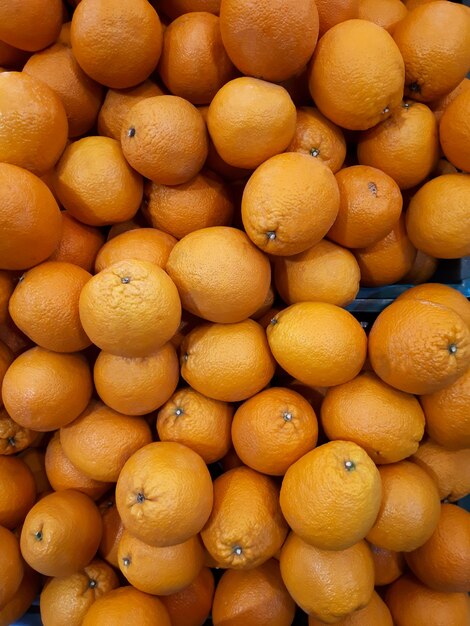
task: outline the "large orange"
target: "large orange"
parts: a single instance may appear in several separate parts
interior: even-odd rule
[[[40,589],[41,579],[39,574],[29,567],[26,566],[24,575],[19,587],[9,602],[8,602],[0,608],[0,626],[9,626],[19,620],[26,612],[30,607],[33,601],[37,596]]]
[[[155,68],[160,57],[162,45],[162,28],[158,15],[149,2],[145,0],[133,0],[132,6],[117,0],[82,0],[72,16],[71,39],[73,53],[83,70],[96,81],[111,88],[124,88],[136,85],[146,79]]]
[[[389,34],[382,28],[368,21],[353,19],[338,24],[332,28],[321,38],[314,53],[309,76],[310,91],[317,106],[324,115],[340,126],[352,130],[364,130],[372,127],[388,117],[393,109],[398,106],[403,95],[404,65],[399,49]],[[347,73],[343,72],[346,64],[348,69]]]
[[[213,490],[211,478],[206,465],[200,456],[182,444],[171,442],[156,442],[143,447],[128,460],[120,474],[116,489],[116,504],[124,525],[135,537],[151,545],[163,547],[182,543],[199,532],[209,518],[213,502]]]
[[[365,451],[355,443],[343,441],[332,441],[307,453],[288,469],[282,483],[280,498],[281,509],[290,527],[302,540],[323,550],[343,550],[350,547],[365,537],[375,522],[381,503],[381,484],[379,472]]]
[[[203,626],[208,618],[211,611],[214,594],[214,577],[211,570],[207,567],[203,568],[193,582],[184,589],[178,592],[160,598],[167,610],[170,616],[172,626]]]
[[[470,326],[470,303],[466,297],[459,291],[447,285],[438,283],[425,283],[407,290],[400,295],[396,300],[417,300],[433,302],[447,307],[453,310],[460,315],[465,322]]]
[[[393,463],[404,459],[416,452],[424,433],[425,421],[424,415],[417,399],[413,396],[397,390],[383,382],[373,372],[364,372],[350,382],[328,389],[321,408],[321,418],[323,429],[330,440],[345,440],[352,441],[364,448],[376,464]]]
[[[45,5],[41,0],[3,0],[0,4],[0,39],[11,45],[23,50],[34,51],[43,49],[53,43],[59,35],[62,22],[62,2],[58,0],[52,0]]]
[[[369,357],[374,370],[384,381],[402,391],[417,394],[433,393],[456,381],[470,366],[470,333],[469,328],[462,318],[454,311],[442,305],[424,301],[404,300],[393,303],[381,312],[372,327],[369,337]]]
[[[16,326],[38,345],[44,348],[58,352],[74,352],[82,350],[91,344],[82,327],[79,316],[78,306],[81,290],[92,276],[82,268],[70,263],[48,262],[39,265],[25,273],[17,285],[10,299],[9,311]]]
[[[465,76],[468,71],[468,54],[470,43],[470,16],[467,8],[454,6],[454,2],[429,2],[409,12],[401,22],[394,29],[393,36],[405,63],[405,76],[406,94],[416,100],[427,102],[437,99],[454,89]],[[441,40],[445,32],[445,43]]]
[[[97,228],[89,226],[78,221],[65,211],[61,211],[62,225],[62,232],[58,245],[48,260],[53,261],[71,263],[80,267],[89,272],[93,271],[96,256],[104,242],[104,237],[101,231]]]
[[[33,475],[30,469],[23,460],[18,457],[10,456],[0,456],[0,525],[10,529],[14,529],[22,524],[26,515],[36,501],[36,487]]]
[[[201,393],[217,400],[232,402],[244,400],[261,391],[269,382],[274,375],[275,363],[269,348],[264,329],[257,323],[250,319],[236,324],[204,324],[197,327],[186,336],[181,347],[181,374],[188,384]]]
[[[196,231],[187,235],[175,245],[171,252],[166,266],[166,270],[178,289],[183,307],[190,312],[209,321],[220,323],[232,323],[241,322],[252,315],[263,304],[271,282],[271,271],[269,261],[251,242],[244,232],[234,228],[224,227],[213,227]]]
[[[210,516],[201,533],[202,539],[207,550],[219,567],[235,569],[252,569],[267,561],[276,554],[285,540],[288,530],[279,505],[279,488],[273,479],[243,466],[225,472],[214,481],[214,505]]]
[[[439,496],[436,485],[427,472],[416,465],[407,461],[380,466],[379,470],[382,483],[382,503],[375,523],[367,535],[367,539],[375,545],[381,547],[398,552],[414,550],[425,543],[432,535],[438,523],[440,512],[440,505]]]
[[[82,626],[126,626],[130,623],[135,623],[141,626],[172,626],[168,613],[162,602],[157,598],[139,591],[131,586],[124,586],[109,592],[93,603],[82,622]]]
[[[296,125],[296,110],[288,92],[281,86],[254,78],[244,76],[230,81],[221,88],[211,101],[207,115],[207,126],[217,152],[226,163],[234,167],[253,169],[269,158],[284,151],[293,139]],[[257,3],[256,10],[260,7]]]
[[[442,116],[439,128],[439,133],[441,145],[444,153],[450,162],[458,168],[470,172],[470,151],[468,146],[470,142],[470,128],[469,124],[470,100],[470,89],[462,93],[452,102],[448,106],[445,110]]]
[[[351,613],[339,621],[335,622],[338,626],[393,626],[391,614],[387,606],[378,593],[374,591],[371,600],[366,606]],[[312,616],[309,616],[308,626],[324,626],[325,623],[317,620]]]
[[[73,490],[50,493],[35,504],[26,517],[21,533],[21,549],[24,559],[37,571],[47,576],[68,576],[85,567],[95,555],[100,542],[102,531],[101,517],[96,506],[90,498],[84,494]]]
[[[290,152],[272,157],[255,170],[245,187],[242,200],[242,218],[244,227],[251,240],[265,252],[276,255],[293,255],[304,251],[317,243],[325,236],[337,217],[340,202],[338,186],[331,170],[320,161],[307,155],[295,152]]]
[[[336,622],[353,611],[363,608],[370,602],[374,589],[374,572],[372,556],[366,542],[362,541],[345,550],[335,551],[322,550],[306,543],[295,534],[291,532],[281,551],[280,564],[282,577],[289,592],[299,606],[310,615],[328,624]],[[332,580],[331,584],[324,583]]]
[[[135,452],[152,441],[150,429],[145,419],[124,415],[107,407],[98,401],[93,400],[86,410],[75,420],[60,430],[60,441],[64,452],[73,464],[88,477],[102,482],[116,482],[125,463]]]
[[[54,430],[72,421],[84,410],[90,399],[92,392],[92,378],[86,358],[81,354],[61,354],[52,352],[39,347],[34,347],[16,358],[7,372],[3,381],[2,394],[4,405],[11,417],[20,425],[38,431],[49,431]]]
[[[0,579],[0,610],[13,598],[20,585],[24,575],[24,567],[17,538],[12,532],[0,525],[0,536],[2,548],[0,555],[0,561],[2,569],[4,573]]]
[[[392,551],[385,548],[381,548],[372,544],[369,544],[374,562],[375,580],[375,585],[378,586],[388,585],[398,579],[404,572],[406,568],[404,553]]]
[[[392,110],[390,117],[380,124],[362,134],[359,139],[357,155],[360,163],[380,169],[394,179],[401,189],[410,189],[426,179],[436,166],[439,155],[438,127],[433,113],[426,105],[407,100]]]
[[[288,307],[273,317],[267,330],[269,345],[276,360],[282,368],[295,378],[307,385],[325,387],[342,384],[354,378],[360,371],[366,358],[367,340],[365,333],[357,320],[348,312],[334,305],[320,302],[301,302]]]
[[[100,272],[87,283],[81,293],[79,305],[80,318],[85,331],[92,341],[101,349],[119,356],[134,357],[144,357],[153,353],[166,343],[174,334],[179,326],[181,314],[181,306],[177,288],[164,270],[153,263],[130,259],[113,264]]]
[[[232,438],[234,449],[244,464],[262,473],[274,475],[283,475],[291,465],[317,445],[318,426],[314,410],[301,395],[290,389],[278,387],[273,387],[257,394],[242,404],[235,413],[232,425]]]
[[[287,591],[281,577],[278,562],[273,558],[261,565],[248,571],[226,570],[222,576],[217,586],[212,611],[212,619],[214,626],[223,626],[227,624],[234,626],[292,626],[295,612],[295,603]]]
[[[4,408],[0,410],[0,455],[11,455],[19,453],[30,446],[37,436],[37,433],[27,428],[22,427],[12,420]]]
[[[2,236],[0,243],[0,269],[8,269],[15,270],[29,268],[47,259],[54,251],[59,243],[61,235],[61,217],[58,205],[49,189],[40,179],[24,169],[5,163],[0,163],[0,228]],[[29,198],[26,208],[24,198]]]

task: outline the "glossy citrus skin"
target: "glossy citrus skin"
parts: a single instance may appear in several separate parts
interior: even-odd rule
[[[211,611],[215,585],[212,571],[207,567],[203,567],[198,575],[191,584],[181,591],[160,598],[169,613],[172,625],[177,626],[202,626],[208,617]]]
[[[36,487],[33,475],[30,469],[22,459],[12,456],[0,456],[0,525],[12,530],[21,525],[27,513],[36,501]]]
[[[131,621],[135,621],[142,626],[153,626],[157,624],[161,626],[172,626],[167,612],[161,601],[155,597],[141,592],[130,586],[125,586],[114,590],[106,594],[92,605],[85,616],[82,626],[99,626],[109,621],[116,626],[125,626]]]
[[[372,544],[369,544],[374,562],[375,582],[375,586],[380,586],[387,585],[393,582],[397,579],[404,573],[406,566],[404,554],[400,552],[396,552],[385,548],[381,548]]]
[[[8,576],[3,576],[0,585],[0,607],[4,607],[13,597],[20,585],[24,574],[24,568],[18,543],[18,540],[12,532],[0,525],[0,536],[2,543],[1,563],[4,569],[8,572]]]
[[[335,622],[339,626],[393,626],[392,618],[389,610],[386,605],[377,592],[374,591],[371,600],[364,608],[357,610],[340,620]],[[309,616],[308,626],[321,626],[325,623],[317,620],[312,616]]]

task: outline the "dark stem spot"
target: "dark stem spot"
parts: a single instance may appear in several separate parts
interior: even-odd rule
[[[186,352],[185,354],[184,352],[183,359],[186,363],[187,362],[189,358],[189,354]]]
[[[270,323],[271,325],[275,325],[279,322],[278,321],[277,317],[272,317],[274,318],[271,318]]]
[[[409,109],[411,105],[407,102],[403,102],[402,104],[402,108]]]
[[[143,493],[139,492],[136,497],[136,501],[140,504],[142,504],[145,500],[146,499]]]
[[[135,136],[136,132],[135,127],[130,127],[128,131],[128,137],[131,138]]]
[[[183,409],[178,407],[178,408],[175,409],[175,415],[178,417],[184,414],[184,410]]]
[[[408,85],[408,89],[413,93],[417,93],[417,94],[421,93],[421,88],[419,84],[416,81]]]
[[[272,241],[276,239],[276,235],[275,231],[268,231],[267,230],[266,235],[268,239],[268,240]]]
[[[35,539],[38,541],[42,541],[43,537],[43,535],[42,531],[37,531],[34,535]]]
[[[317,148],[312,148],[310,151],[310,155],[313,157],[318,157],[320,154],[320,150]]]
[[[449,354],[454,355],[457,353],[458,349],[457,345],[454,343],[453,343],[448,346],[448,348]]]
[[[350,460],[348,460],[344,462],[344,465],[347,471],[351,471],[355,470],[356,466],[354,462]]]
[[[89,582],[89,588],[93,589],[97,587],[97,581],[93,579],[90,579]]]
[[[19,283],[23,282],[25,278],[25,274],[23,273],[18,279],[18,281]]]
[[[243,550],[241,546],[237,545],[236,544],[233,548],[233,553],[238,556],[241,556],[243,552]]]
[[[10,437],[7,439],[8,445],[10,445],[12,447],[16,447],[16,441],[14,437]]]
[[[130,277],[125,276],[127,277],[122,277],[121,279],[121,283],[124,284],[128,284],[130,281]]]
[[[283,413],[283,419],[287,422],[288,422],[292,421],[293,417],[292,413],[287,411]]]
[[[368,188],[374,196],[377,196],[377,187],[375,183],[373,182],[369,182],[368,184]]]
[[[131,561],[130,557],[124,557],[123,559],[123,563],[124,567],[128,567],[131,563]]]
[[[387,106],[383,109],[382,114],[386,114],[390,112],[390,108]]]

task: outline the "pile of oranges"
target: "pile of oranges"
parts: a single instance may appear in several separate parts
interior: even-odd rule
[[[470,256],[470,8],[443,0],[0,0],[0,626],[11,626],[39,595],[43,626],[202,626],[210,616],[214,626],[274,626],[338,624],[345,626],[468,626],[470,622],[470,513],[454,504],[470,492],[470,303],[457,289],[430,281],[439,260]],[[362,286],[376,287],[398,282],[415,285],[379,314],[369,331],[346,309]]]

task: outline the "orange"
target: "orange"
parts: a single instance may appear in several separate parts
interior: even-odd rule
[[[118,554],[119,564],[121,571],[130,583],[139,590],[154,595],[168,595],[182,590],[192,583],[202,569],[204,558],[204,552],[199,537],[195,536],[180,544],[164,547],[156,547],[150,546],[131,535],[128,531],[124,531],[120,541]]]
[[[306,543],[294,533],[291,532],[281,551],[280,566],[283,580],[290,594],[298,605],[311,616],[328,624],[336,622],[350,613],[364,607],[371,601],[374,588],[374,570],[372,556],[365,541],[361,541],[345,550],[335,551],[322,550]],[[324,584],[329,580],[333,584]]]
[[[321,302],[300,302],[289,307],[273,317],[267,330],[268,342],[274,356],[279,365],[292,376],[308,386],[330,387],[344,383],[354,378],[360,371],[366,358],[367,340],[365,333],[357,320],[348,312],[334,305]]]
[[[73,352],[82,350],[90,345],[90,341],[86,335],[80,322],[78,307],[81,290],[91,277],[84,269],[73,264],[60,262],[48,262],[39,265],[25,273],[19,281],[10,299],[9,311],[16,326],[38,345],[44,348],[58,352]]]
[[[361,275],[357,261],[349,250],[324,239],[304,252],[286,257],[276,257],[275,266],[275,273],[276,287],[282,299],[288,304],[294,304],[298,302],[327,302],[341,306],[345,306],[353,301],[359,290],[359,283]],[[331,281],[331,275],[336,277],[333,285]]]
[[[68,489],[72,489],[84,493],[95,500],[99,498],[109,489],[110,485],[104,482],[94,480],[90,478],[77,468],[72,463],[64,452],[59,433],[57,431],[49,442],[47,446],[45,458],[45,467],[48,479],[54,491],[62,491]]]
[[[276,295],[272,283],[268,290],[268,292],[263,303],[251,317],[256,320],[258,320],[264,316],[273,306]]]
[[[128,220],[134,216],[138,209],[142,200],[143,188],[142,178],[127,164],[118,141],[107,137],[86,137],[71,144],[65,151],[57,166],[54,187],[60,201],[71,216],[86,224],[97,226]]]
[[[30,607],[33,601],[37,596],[40,586],[40,578],[39,574],[30,568],[26,566],[24,575],[19,587],[9,602],[0,609],[0,626],[9,626],[19,620],[26,612]]]
[[[423,412],[417,399],[413,396],[397,390],[383,382],[372,372],[364,372],[350,382],[328,389],[321,410],[321,418],[323,429],[330,440],[345,440],[352,441],[364,448],[375,463],[380,465],[400,461],[415,453],[424,434],[425,421]]]
[[[375,585],[378,586],[388,585],[396,580],[404,573],[406,565],[403,553],[393,551],[370,544],[369,547],[370,547],[374,563],[375,577]]]
[[[352,19],[358,18],[359,0],[316,0],[319,16],[319,34],[321,36],[332,27],[341,22]]]
[[[4,573],[0,580],[0,610],[2,610],[6,604],[10,602],[20,585],[24,575],[24,568],[19,547],[17,538],[8,530],[0,525],[0,537],[2,548],[0,555],[1,568]]]
[[[29,447],[36,437],[37,433],[29,429],[22,427],[11,419],[5,409],[0,409],[0,455],[13,455]]]
[[[201,533],[202,539],[206,548],[219,567],[244,570],[255,568],[272,558],[281,547],[286,537],[288,530],[279,505],[279,489],[274,480],[247,467],[238,467],[222,474],[214,482],[214,505],[210,516]]]
[[[405,224],[405,220],[402,216],[387,235],[375,243],[363,248],[359,248],[354,251],[361,273],[361,284],[368,287],[382,286],[396,282],[403,278],[412,268],[417,252],[407,235]]]
[[[103,498],[99,505],[99,509],[102,517],[103,533],[99,548],[99,555],[115,568],[119,568],[118,553],[119,542],[124,531],[124,527],[120,518],[113,495]]]
[[[287,91],[281,86],[254,78],[245,76],[230,81],[221,88],[211,101],[207,115],[207,127],[217,152],[226,163],[234,167],[253,169],[269,158],[285,150],[293,139],[296,127],[296,109]],[[257,2],[256,9],[261,14],[262,7]],[[243,7],[243,2],[237,2],[236,7]],[[310,5],[312,0],[308,0],[306,4]],[[257,45],[254,40],[251,45]],[[267,6],[266,1],[263,6]]]
[[[393,626],[392,618],[389,610],[387,606],[378,594],[374,592],[370,601],[364,608],[354,611],[339,621],[335,622],[339,626]],[[314,617],[309,616],[308,626],[322,626],[325,622],[317,621]]]
[[[253,173],[245,187],[242,200],[242,218],[244,227],[251,240],[259,247],[268,253],[281,256],[297,254],[306,250],[316,244],[325,236],[337,217],[339,206],[339,195],[338,186],[331,170],[317,159],[295,152],[290,152],[273,157],[264,163]]]
[[[86,333],[99,348],[117,356],[134,357],[145,357],[155,352],[167,342],[175,333],[180,323],[181,305],[176,286],[163,269],[147,261],[129,259],[118,262],[101,271],[88,282],[81,293],[79,305],[80,318]]]
[[[181,374],[185,381],[197,391],[214,399],[229,402],[235,402],[245,400],[262,390],[269,382],[274,375],[275,363],[269,348],[263,327],[249,318],[248,320],[235,324],[204,324],[197,327],[186,336],[181,347]]]
[[[160,598],[168,612],[173,626],[203,626],[211,611],[213,597],[214,595],[214,578],[211,570],[207,567],[203,567],[198,575],[191,584],[180,591]]]
[[[437,259],[418,250],[416,254],[414,262],[409,272],[401,279],[404,284],[418,284],[427,282],[435,273],[438,266],[438,261]]]
[[[211,478],[208,469],[201,457],[192,450],[181,444],[172,442],[156,442],[143,447],[128,460],[120,474],[116,488],[116,504],[125,528],[135,537],[153,546],[162,547],[183,543],[200,531],[209,517],[213,502],[213,491]]]
[[[10,348],[4,342],[0,341],[0,387],[3,382],[4,377],[7,371],[14,359],[14,354]],[[4,405],[0,396],[0,407]]]
[[[457,380],[470,366],[470,337],[469,328],[460,316],[452,310],[439,304],[423,301],[403,300],[390,304],[378,317],[374,323],[369,336],[369,357],[374,370],[384,381],[402,391],[417,394],[424,394],[436,392]]]
[[[107,238],[107,241],[109,241],[120,234],[127,231],[132,230],[140,229],[142,226],[141,221],[141,217],[138,212],[133,218],[124,222],[113,224],[109,230]]]
[[[80,66],[91,78],[108,87],[121,89],[134,86],[146,79],[155,68],[160,57],[162,45],[162,27],[157,13],[147,0],[133,0],[132,6],[117,0],[82,0],[72,16],[71,35],[72,50]]]
[[[4,324],[8,318],[8,305],[10,297],[14,290],[16,282],[15,278],[13,273],[4,270],[0,270],[0,324]]]
[[[0,7],[0,39],[13,46],[30,51],[40,50],[52,44],[58,37],[62,23],[62,0],[52,0],[45,5],[41,0],[2,0]]]
[[[164,269],[170,253],[176,242],[176,239],[170,235],[155,228],[139,228],[139,229],[127,231],[122,233],[106,243],[99,252],[96,258],[95,267],[95,271],[99,272],[113,264],[126,259],[137,259],[152,262]]]
[[[30,55],[27,51],[21,50],[0,40],[0,66],[2,67],[2,71],[15,70],[21,70]]]
[[[103,88],[84,73],[78,64],[70,48],[61,43],[57,43],[46,50],[34,54],[27,62],[24,67],[24,72],[40,80],[50,87],[60,98],[64,106],[67,116],[69,129],[68,133],[70,137],[82,136],[92,128],[98,115],[103,97]]]
[[[97,228],[86,225],[76,220],[66,211],[61,211],[62,223],[62,232],[60,240],[57,247],[48,260],[53,261],[71,263],[80,267],[89,272],[93,271],[96,256],[104,242],[104,236]]]
[[[187,182],[201,170],[207,157],[208,141],[206,126],[202,117],[196,108],[186,100],[177,96],[165,95],[147,98],[135,103],[125,117],[122,125],[121,140],[123,152],[130,165],[144,176],[159,184],[175,185]]]
[[[314,410],[302,396],[294,391],[279,387],[273,387],[257,394],[242,404],[236,411],[232,425],[232,440],[236,452],[244,464],[262,473],[281,476],[301,457],[315,447],[318,434],[318,425]]]
[[[116,90],[117,89],[109,89],[106,94],[105,98],[98,115],[97,122],[98,135],[106,136],[120,141],[124,119],[134,104],[146,98],[163,95],[162,89],[151,80],[147,79],[138,85],[132,88]]]
[[[404,64],[398,48],[390,36],[383,28],[364,20],[351,19],[336,25],[323,36],[315,49],[309,75],[309,88],[316,105],[323,114],[336,124],[350,130],[364,130],[372,127],[388,117],[393,109],[398,106],[403,95]],[[345,64],[348,69],[346,75],[344,71]]]
[[[317,41],[319,29],[318,11],[314,0],[307,0],[300,4],[294,0],[263,0],[254,4],[251,0],[222,0],[220,10],[220,26],[223,43],[231,60],[242,73],[274,82],[279,82],[287,79],[299,72],[308,62],[314,50]]]
[[[406,7],[401,0],[370,0],[359,0],[359,7],[358,18],[370,21],[384,28],[389,32],[393,33],[394,28],[398,22],[405,18],[408,12]]]
[[[444,284],[434,283],[426,283],[407,290],[400,295],[396,300],[416,300],[433,302],[447,307],[453,310],[460,315],[463,320],[470,326],[470,303],[464,295],[456,289]]]
[[[467,594],[461,593],[444,593],[431,590],[421,584],[412,576],[408,574],[402,577],[387,589],[385,600],[391,612],[395,624],[402,626],[416,626],[421,623],[430,626],[441,626],[441,624],[448,624],[454,626],[467,626],[470,612],[470,607]]]
[[[190,233],[173,247],[166,266],[166,270],[178,289],[183,307],[191,313],[208,320],[219,323],[232,323],[241,322],[254,313],[263,303],[271,283],[271,271],[268,259],[251,243],[246,234],[238,229],[220,226],[203,229]]]
[[[209,104],[214,96],[221,87],[235,76],[236,71],[225,50],[222,40],[218,17],[208,12],[189,12],[175,19],[166,29],[164,35],[162,52],[158,70],[165,85],[172,94],[184,98],[193,104]]]
[[[470,178],[459,174],[448,174],[437,177],[423,185],[413,197],[410,203],[406,216],[406,224],[409,237],[414,245],[425,253],[438,258],[458,258],[470,254],[470,218],[467,208],[470,197]],[[444,204],[450,208],[443,216],[441,208]]]
[[[441,500],[445,499],[454,502],[470,493],[470,449],[466,448],[455,450],[449,450],[429,439],[420,445],[419,450],[410,458],[428,473],[434,480],[437,486]]]
[[[96,506],[90,498],[84,494],[73,490],[67,490],[48,494],[35,504],[26,517],[21,533],[21,552],[27,563],[37,571],[47,576],[68,576],[85,567],[95,555],[101,538],[102,530],[101,516]]]
[[[345,441],[332,441],[309,452],[289,467],[283,480],[280,495],[281,509],[291,529],[304,541],[322,550],[343,550],[350,547],[365,537],[375,522],[381,503],[381,488],[379,472],[364,450],[354,443]]]
[[[444,592],[467,592],[470,588],[470,512],[451,504],[442,504],[439,522],[431,538],[423,545],[416,550],[407,554],[406,559],[408,565],[421,582],[432,589]]]
[[[339,188],[340,198],[339,212],[335,222],[328,232],[328,238],[343,246],[351,248],[363,248],[376,243],[388,235],[400,218],[403,201],[399,188],[392,178],[377,168],[363,165],[357,165],[341,169],[336,175],[336,180]]]
[[[38,178],[29,172],[16,166],[5,163],[0,163],[0,229],[2,233],[2,238],[0,244],[0,269],[9,269],[16,270],[29,268],[43,261],[53,253],[59,243],[61,235],[61,218],[58,206],[52,194],[44,183]],[[25,207],[25,197],[29,198],[28,203]]]
[[[36,487],[32,472],[23,460],[17,457],[11,456],[0,456],[0,525],[10,529],[14,529],[20,525],[35,502],[36,498]]]
[[[152,439],[149,426],[144,419],[121,414],[107,407],[98,401],[93,400],[86,409],[75,421],[60,429],[60,440],[64,453],[77,468],[87,476],[95,480],[107,482],[116,482],[122,468],[126,462],[137,450],[150,443]]]
[[[36,447],[31,447],[21,452],[20,457],[28,466],[32,471],[36,486],[38,497],[42,497],[46,492],[50,492],[52,489],[47,476],[45,468],[45,455],[44,451],[40,450]]]
[[[398,552],[414,550],[425,543],[432,535],[438,523],[440,512],[440,505],[439,496],[436,485],[427,472],[416,465],[407,461],[380,466],[379,471],[382,484],[382,503],[375,523],[367,535],[367,539],[375,545],[381,547]]]
[[[470,448],[470,417],[468,410],[470,399],[470,369],[469,369],[453,383],[434,393],[421,396],[420,401],[426,416],[426,428],[431,438],[440,445],[453,450],[463,448]]]
[[[445,155],[451,163],[461,170],[470,171],[470,152],[469,148],[470,136],[470,125],[468,119],[470,111],[470,90],[467,89],[448,105],[443,114],[440,122],[439,131],[440,140],[443,151]]]
[[[224,626],[225,624],[233,626],[290,626],[293,622],[295,611],[295,603],[288,593],[282,580],[278,562],[273,558],[261,565],[248,571],[230,570],[225,571],[217,586],[212,611],[212,619],[214,626]]]
[[[115,410],[128,415],[142,415],[150,413],[164,404],[171,396],[175,390],[179,380],[179,360],[173,345],[169,342],[147,357],[141,357],[129,358],[117,356],[106,352],[100,352],[94,367],[94,381],[97,392],[101,399],[110,407]]]
[[[470,17],[466,8],[456,6],[451,2],[429,2],[409,12],[401,22],[394,29],[393,36],[405,63],[405,91],[408,96],[420,101],[427,102],[437,99],[453,90],[465,76],[468,71],[468,52],[470,44]],[[442,33],[445,33],[445,41],[443,46]]]
[[[148,181],[144,189],[145,204],[143,211],[153,228],[160,229],[180,239],[194,231],[213,226],[227,226],[231,224],[234,207],[228,187],[217,175],[208,170],[204,170],[191,180],[180,185],[172,186],[157,184]]]
[[[341,168],[346,156],[346,143],[342,130],[325,117],[315,107],[301,107],[297,109],[297,117],[295,134],[287,149],[290,152],[300,152],[319,159],[335,173]]]
[[[435,116],[438,123],[439,123],[441,119],[444,112],[450,104],[452,102],[463,92],[466,92],[470,87],[470,78],[464,78],[454,89],[434,102],[430,103],[430,106]]]
[[[231,445],[231,427],[234,408],[227,403],[209,398],[188,387],[179,390],[169,399],[159,411],[156,424],[158,434],[160,441],[173,441],[187,446],[199,454],[207,464],[214,463],[226,455]]]
[[[68,130],[67,116],[61,100],[44,82],[23,72],[0,72],[0,114],[2,118],[2,125],[0,131],[0,161],[19,166],[39,175],[44,173],[55,165],[66,145]]]
[[[133,622],[142,626],[172,626],[167,612],[162,602],[157,598],[139,591],[131,586],[124,586],[109,592],[93,603],[82,622],[83,626],[125,626]]]
[[[39,431],[49,431],[54,430],[72,421],[84,410],[90,399],[92,392],[92,380],[88,364],[83,354],[63,354],[55,353],[39,347],[34,347],[16,358],[5,375],[2,388],[2,397],[6,409],[14,421],[24,427]]]
[[[437,124],[433,113],[426,105],[407,100],[392,110],[390,116],[384,122],[362,134],[359,139],[357,155],[360,163],[380,169],[394,179],[401,189],[410,189],[426,179],[436,166],[439,155],[439,144]]]
[[[40,603],[41,619],[44,626],[61,626],[66,623],[72,626],[80,626],[85,615],[91,605],[98,599],[120,585],[117,576],[112,568],[105,562],[95,559],[83,569],[69,576],[50,579],[46,584],[40,596]]]

